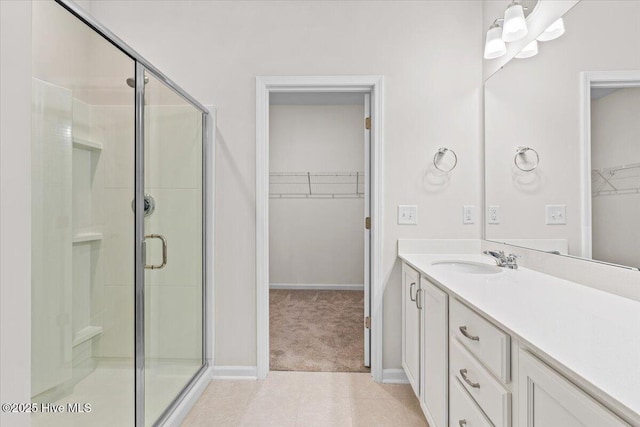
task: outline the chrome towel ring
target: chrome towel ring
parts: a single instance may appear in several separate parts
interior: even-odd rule
[[[448,148],[443,147],[438,149],[438,150],[434,156],[433,161],[434,166],[439,170],[443,172],[450,172],[456,167],[458,159],[456,153],[452,150]],[[439,161],[445,156],[448,152],[452,154],[454,159],[453,165],[449,168],[442,168],[438,166]]]
[[[538,166],[540,159],[538,152],[534,149],[530,147],[517,147],[514,159],[514,163],[516,167],[522,171],[526,172],[530,172],[536,169]],[[521,163],[518,163],[518,159],[526,154],[527,151],[532,151],[535,156],[536,160],[530,168],[526,168],[521,165]]]

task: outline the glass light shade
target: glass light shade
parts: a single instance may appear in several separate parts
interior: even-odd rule
[[[550,41],[558,38],[565,33],[565,28],[563,18],[561,17],[550,25],[543,33],[538,36],[537,40],[543,42]]]
[[[532,57],[538,54],[538,45],[537,40],[534,40],[528,44],[516,55],[515,54],[515,58],[523,59]]]
[[[528,31],[523,8],[520,4],[513,3],[505,10],[502,38],[503,42],[513,42],[521,39],[527,35]]]
[[[498,26],[493,26],[487,31],[484,52],[484,59],[492,59],[497,58],[503,56],[506,52],[506,47],[505,43],[502,39],[502,28]]]

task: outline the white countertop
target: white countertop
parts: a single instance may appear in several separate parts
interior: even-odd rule
[[[432,266],[433,262],[445,260],[459,260],[481,262],[495,265],[493,259],[485,255],[399,254],[400,258],[501,326],[513,336],[530,345],[577,376],[589,391],[595,392],[607,401],[615,400],[631,411],[630,416],[640,421],[640,302],[622,297],[522,267],[516,270],[505,269],[497,274],[466,274]]]

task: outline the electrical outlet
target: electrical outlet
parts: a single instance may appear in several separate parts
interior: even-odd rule
[[[417,205],[398,205],[398,225],[417,225]]]
[[[463,224],[475,224],[476,220],[476,207],[472,205],[464,205],[463,208]]]
[[[500,207],[496,205],[493,205],[488,207],[488,215],[487,222],[490,224],[500,224]]]
[[[566,225],[566,205],[546,205],[546,225]]]

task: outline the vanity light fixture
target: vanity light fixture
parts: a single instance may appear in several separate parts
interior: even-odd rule
[[[515,58],[522,59],[529,58],[534,56],[537,55],[538,51],[538,45],[537,40],[533,40],[533,41],[527,44],[519,53],[515,55]]]
[[[523,6],[516,0],[514,0],[505,10],[502,34],[502,40],[505,42],[512,42],[520,40],[527,35],[528,31]]]
[[[555,21],[541,34],[537,38],[538,41],[544,42],[553,40],[558,38],[564,34],[565,30],[564,22],[562,17],[561,17]]]
[[[484,52],[484,59],[492,59],[497,58],[503,56],[506,52],[506,47],[505,43],[502,39],[502,28],[499,21],[503,21],[500,19],[496,19],[487,32],[486,37]]]

